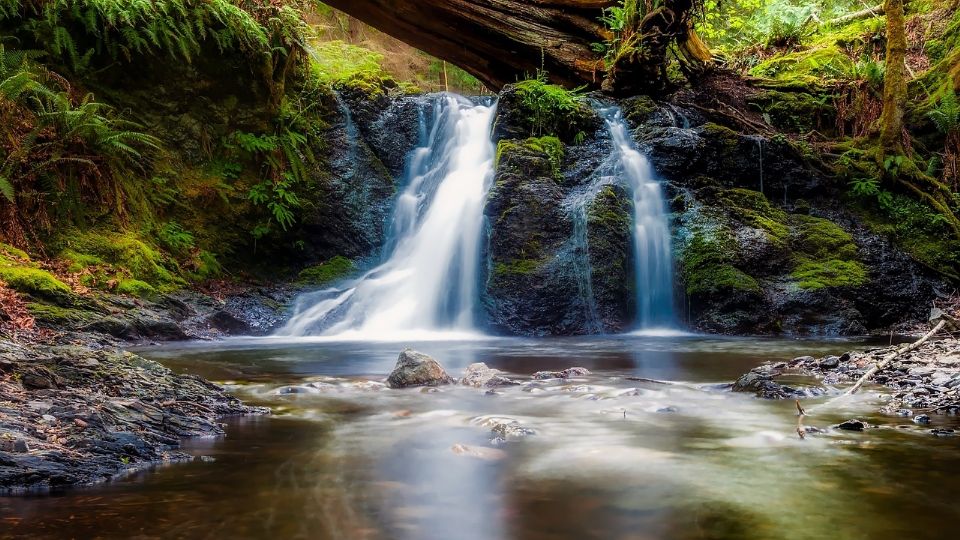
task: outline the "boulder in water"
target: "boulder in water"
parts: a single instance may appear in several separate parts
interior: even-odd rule
[[[388,386],[393,389],[422,386],[436,386],[455,383],[454,379],[448,375],[438,361],[428,355],[407,348],[399,355],[398,362],[386,381]]]
[[[485,363],[475,363],[468,366],[460,380],[460,384],[466,386],[471,386],[477,388],[492,388],[502,386],[509,386],[521,384],[501,375],[501,371],[493,368],[489,368]]]
[[[558,371],[543,371],[535,373],[532,378],[536,380],[559,379],[566,379],[574,377],[589,375],[591,373],[586,368],[580,367],[573,367]]]

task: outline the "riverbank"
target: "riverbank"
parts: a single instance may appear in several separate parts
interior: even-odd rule
[[[960,411],[960,338],[945,337],[934,341],[928,341],[912,351],[901,355],[870,378],[866,385],[881,385],[889,391],[879,393],[880,412],[886,415],[909,418],[919,425],[929,424],[932,417],[939,415],[957,415]],[[853,385],[880,361],[903,346],[887,346],[847,352],[839,356],[831,355],[820,358],[802,356],[787,362],[770,362],[755,368],[738,379],[733,386],[734,391],[748,392],[767,399],[800,399],[834,393],[838,394]],[[814,377],[820,385],[801,388],[779,382],[798,376]],[[953,430],[931,429],[934,435],[952,434]]]
[[[283,302],[293,294],[285,289],[239,286],[208,291],[182,291],[153,302],[106,294],[40,320],[9,320],[0,327],[0,493],[22,493],[104,482],[153,465],[194,459],[179,449],[183,438],[223,436],[225,428],[218,421],[228,416],[269,414],[269,409],[246,406],[219,386],[195,376],[177,374],[159,364],[123,350],[127,347],[160,341],[217,339],[233,333],[266,333],[282,320]]]

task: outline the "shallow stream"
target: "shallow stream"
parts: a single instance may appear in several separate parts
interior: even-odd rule
[[[951,537],[960,514],[960,455],[957,438],[935,438],[928,429],[957,422],[937,416],[932,427],[913,426],[908,419],[877,415],[881,390],[872,387],[854,400],[818,410],[805,423],[823,428],[855,416],[885,427],[860,433],[833,431],[799,440],[793,402],[761,401],[718,388],[763,361],[841,352],[866,344],[753,339],[629,336],[598,338],[397,343],[257,340],[158,348],[140,352],[178,371],[224,381],[244,401],[273,407],[273,417],[230,419],[227,438],[187,441],[186,449],[204,460],[158,468],[105,485],[48,496],[0,499],[0,537],[67,538],[572,539],[793,539],[846,538],[883,539]],[[583,365],[592,375],[499,389],[494,396],[472,387],[446,387],[437,392],[382,389],[378,384],[393,367],[400,350],[408,345],[434,356],[456,377],[472,362],[483,362],[526,382],[534,372]],[[492,443],[491,425],[510,420],[536,433],[502,444]]]

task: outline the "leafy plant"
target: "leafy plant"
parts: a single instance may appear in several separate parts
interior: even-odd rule
[[[195,239],[193,234],[183,228],[180,224],[175,221],[170,221],[159,227],[157,231],[157,236],[164,245],[174,252],[180,253],[184,253],[195,247]]]

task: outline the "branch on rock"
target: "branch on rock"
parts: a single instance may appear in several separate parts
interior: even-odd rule
[[[940,312],[941,316],[932,320],[938,321],[932,330],[926,334],[917,341],[899,349],[887,355],[866,372],[856,383],[856,384],[845,392],[844,396],[852,395],[859,391],[863,384],[880,371],[884,369],[901,356],[915,350],[925,343],[933,337],[949,324],[956,324],[956,319],[949,316],[939,310],[934,310],[934,312]]]

